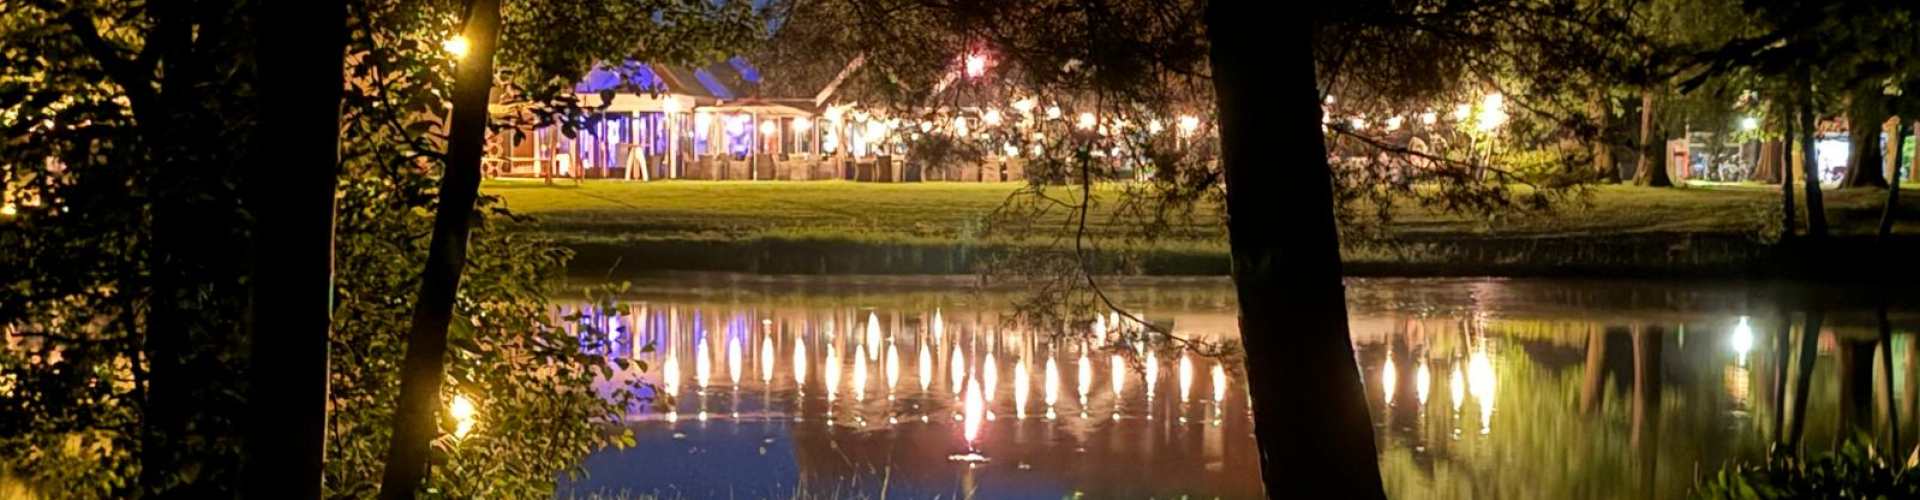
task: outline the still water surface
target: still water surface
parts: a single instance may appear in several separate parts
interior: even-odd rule
[[[560,497],[656,495],[663,498],[900,498],[1060,499],[1078,494],[1090,498],[1261,498],[1261,491],[1241,359],[1203,356],[1151,335],[1119,315],[1061,329],[1024,327],[1012,322],[1016,292],[976,292],[967,280],[940,278],[770,278],[706,275],[645,281],[622,296],[619,315],[587,314],[578,330],[610,332],[616,354],[647,362],[649,371],[623,373],[654,385],[657,402],[630,409],[626,418],[639,446],[597,453],[587,461],[588,476],[562,485]],[[1911,447],[1916,396],[1913,303],[1894,304],[1892,350],[1878,351],[1878,324],[1870,309],[1831,308],[1815,336],[1784,330],[1775,302],[1745,285],[1523,280],[1395,280],[1351,282],[1352,336],[1374,418],[1385,485],[1395,499],[1490,498],[1674,498],[1728,458],[1759,458],[1773,441],[1797,426],[1809,448],[1831,447],[1844,422],[1858,422],[1884,437],[1891,406]],[[1231,287],[1218,280],[1154,280],[1117,287],[1116,297],[1137,316],[1209,346],[1238,341]],[[1793,353],[1810,344],[1812,375],[1802,385]],[[1314,401],[1284,401],[1280,411],[1315,411]],[[1800,385],[1806,389],[1804,418],[1787,418],[1797,402]],[[1876,362],[1889,352],[1893,377]]]

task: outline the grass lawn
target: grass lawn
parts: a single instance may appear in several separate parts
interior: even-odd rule
[[[483,192],[503,197],[511,210],[538,218],[542,230],[564,242],[675,241],[748,240],[758,238],[892,242],[935,242],[976,239],[985,218],[1006,202],[1017,183],[928,183],[890,184],[838,182],[677,182],[560,181],[549,187],[540,181],[498,180],[485,183]],[[1551,214],[1519,214],[1488,219],[1433,213],[1411,207],[1397,211],[1392,230],[1399,234],[1429,236],[1604,237],[1635,233],[1753,235],[1773,222],[1779,199],[1778,186],[1723,184],[1676,189],[1605,186],[1592,187],[1580,200],[1557,206]],[[1884,190],[1826,190],[1828,214],[1837,234],[1870,234],[1875,228],[1884,199]],[[1902,233],[1920,232],[1920,191],[1911,186],[1904,192],[1899,229]]]

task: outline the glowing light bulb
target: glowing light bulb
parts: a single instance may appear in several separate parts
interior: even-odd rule
[[[1748,355],[1752,349],[1755,338],[1747,317],[1742,316],[1729,338],[1729,343],[1733,350],[1737,353],[1739,364],[1744,366]]]
[[[1179,118],[1178,126],[1183,136],[1191,136],[1196,132],[1200,124],[1198,118],[1190,115],[1184,115]]]
[[[464,59],[470,49],[470,43],[464,35],[456,35],[443,42],[443,49],[457,59]]]
[[[999,111],[995,109],[988,109],[982,116],[982,122],[988,126],[996,126],[1000,125],[1002,121],[1002,117]]]
[[[1097,123],[1097,116],[1090,112],[1084,112],[1078,115],[1077,124],[1078,128],[1083,129],[1092,129]]]
[[[455,434],[456,438],[464,438],[472,429],[475,423],[477,415],[477,410],[473,403],[466,396],[456,394],[453,398],[450,405],[448,415],[457,421]]]
[[[964,64],[965,75],[970,78],[977,78],[983,76],[988,62],[987,56],[981,54],[970,54],[965,57]]]

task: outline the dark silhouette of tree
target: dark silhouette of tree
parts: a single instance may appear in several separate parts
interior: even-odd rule
[[[1334,219],[1331,169],[1326,164],[1317,118],[1320,113],[1314,68],[1311,18],[1297,17],[1276,26],[1253,5],[1227,2],[1209,4],[1206,18],[1220,125],[1233,275],[1240,306],[1240,324],[1247,355],[1248,384],[1253,401],[1267,491],[1273,496],[1384,498],[1372,435],[1372,427],[1350,341],[1338,232]],[[1277,139],[1293,161],[1278,167],[1257,162]],[[1318,412],[1289,409],[1289,401],[1320,401]],[[1276,227],[1278,220],[1292,220],[1291,227]]]
[[[470,47],[457,64],[445,167],[440,181],[439,198],[428,255],[407,340],[407,354],[402,366],[399,402],[381,490],[382,499],[411,499],[425,478],[430,441],[440,434],[438,422],[449,326],[467,255],[470,213],[477,200],[481,176],[480,169],[488,117],[488,96],[493,87],[494,57],[501,25],[501,7],[497,0],[470,1],[462,32]]]
[[[327,410],[328,368],[334,301],[335,188],[338,183],[342,92],[344,84],[346,2],[318,1],[280,2],[252,6],[260,39],[257,52],[259,105],[255,148],[249,152],[245,195],[254,218],[251,309],[249,313],[248,426],[246,433],[243,496],[249,498],[321,499]]]

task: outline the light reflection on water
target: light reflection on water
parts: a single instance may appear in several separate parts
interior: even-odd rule
[[[1095,498],[1260,498],[1261,490],[1240,361],[1201,356],[1148,340],[1117,316],[1102,317],[1071,338],[1010,326],[1001,299],[968,297],[937,286],[868,293],[810,290],[798,297],[758,291],[726,300],[643,291],[625,299],[622,315],[589,317],[593,330],[615,332],[611,349],[653,365],[652,372],[619,374],[657,384],[659,402],[631,409],[626,419],[640,441],[636,449],[602,452],[587,461],[588,477],[562,487],[562,496],[597,492],[638,492],[693,499],[792,497],[794,492],[845,497],[966,498],[1058,499],[1078,491]],[[1384,281],[1353,286],[1352,333],[1377,433],[1383,475],[1392,498],[1667,498],[1684,496],[1697,471],[1712,471],[1727,457],[1759,457],[1777,433],[1786,366],[1774,319],[1757,315],[1740,288],[1628,284],[1618,293],[1580,283],[1509,281]],[[1120,291],[1145,319],[1202,340],[1225,341],[1237,338],[1229,286],[1217,282]],[[1809,447],[1827,446],[1840,432],[1839,350],[1862,341],[1871,326],[1836,311],[1822,332],[1803,424]],[[1901,423],[1912,428],[1919,350],[1904,329],[1894,340]],[[1279,411],[1316,411],[1311,401],[1279,401]],[[711,380],[715,353],[725,357],[726,380]],[[1171,376],[1176,394],[1163,394],[1162,376]],[[988,461],[954,460],[975,453]]]

